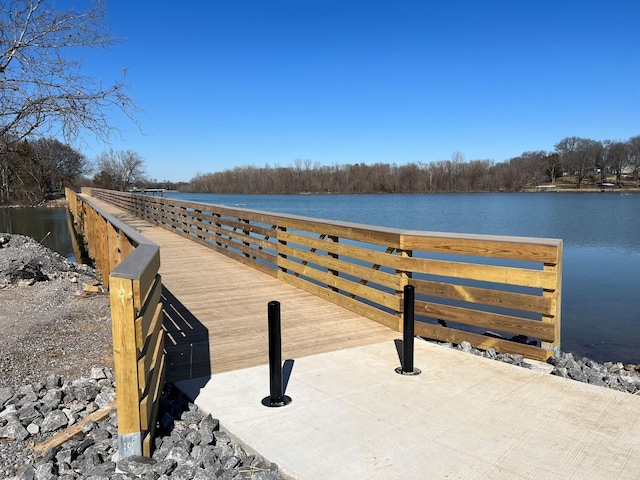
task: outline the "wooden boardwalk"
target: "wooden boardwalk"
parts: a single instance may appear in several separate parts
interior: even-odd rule
[[[158,226],[137,218],[92,196],[91,202],[137,230],[147,238],[160,246],[162,281],[168,363],[167,381],[184,380],[268,363],[267,304],[274,300],[281,302],[282,324],[282,359],[290,359],[397,339],[402,335],[391,329],[295,287],[289,285]]]

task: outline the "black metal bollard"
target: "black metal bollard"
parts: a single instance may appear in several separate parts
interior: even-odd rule
[[[396,372],[403,375],[417,375],[422,372],[418,369],[414,368],[414,327],[415,289],[412,285],[405,285],[404,290],[403,333],[403,355],[401,367],[396,368]]]
[[[269,361],[270,396],[263,399],[262,403],[267,406],[272,407],[278,407],[286,405],[290,403],[291,399],[284,395],[283,388],[282,361],[281,336],[281,324],[280,303],[277,301],[272,301],[268,303],[268,327]]]

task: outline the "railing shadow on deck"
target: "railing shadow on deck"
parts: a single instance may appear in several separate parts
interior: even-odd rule
[[[203,387],[211,375],[211,357],[208,330],[198,318],[194,315],[172,294],[170,290],[163,286],[162,291],[162,300],[164,315],[163,327],[165,331],[165,346],[167,365],[166,378],[167,382],[201,379],[202,385],[191,384],[195,387]]]

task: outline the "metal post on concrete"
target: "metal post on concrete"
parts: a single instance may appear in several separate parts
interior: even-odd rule
[[[414,368],[414,332],[415,288],[411,285],[405,285],[404,290],[403,329],[403,355],[401,367],[397,367],[395,371],[400,374],[405,375],[417,375],[421,373],[420,369]]]
[[[268,327],[269,361],[270,395],[262,400],[263,405],[271,407],[279,407],[287,405],[291,402],[291,398],[284,395],[283,386],[282,361],[281,334],[281,322],[280,303],[277,301],[272,301],[268,303]]]

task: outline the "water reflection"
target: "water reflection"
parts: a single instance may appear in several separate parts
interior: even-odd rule
[[[67,212],[66,208],[32,207],[22,208],[0,208],[0,232],[25,235],[33,238],[49,248],[71,260],[75,260],[75,256],[68,224]]]

